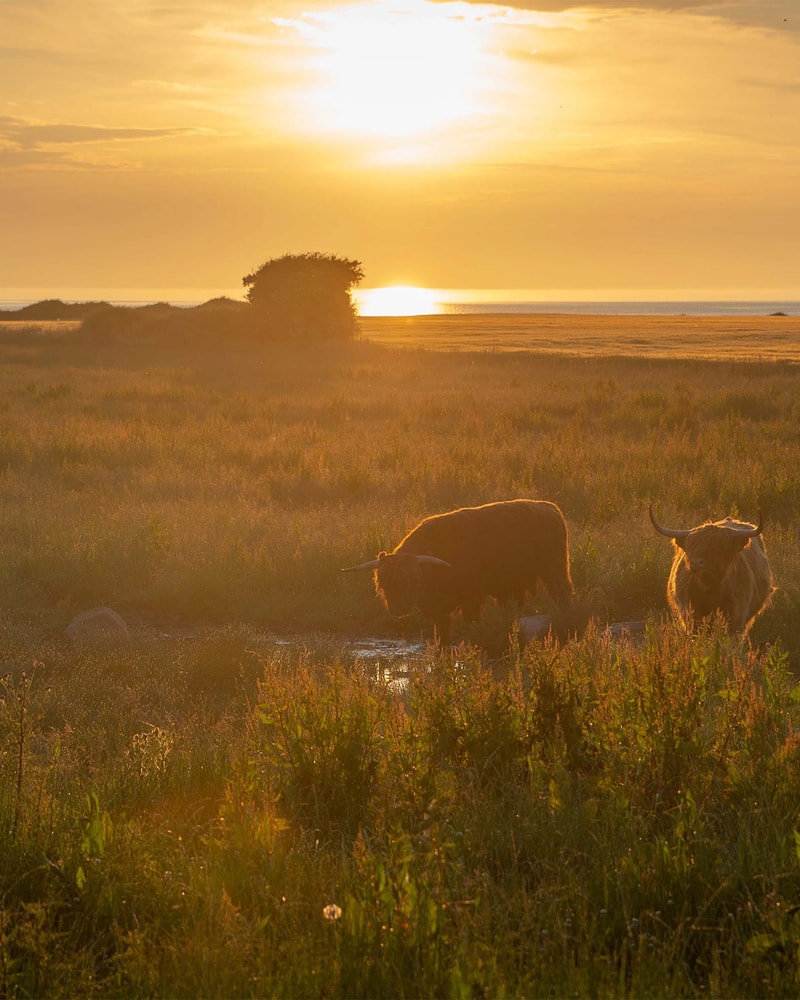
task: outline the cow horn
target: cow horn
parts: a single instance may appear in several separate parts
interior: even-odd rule
[[[423,564],[444,566],[449,568],[452,564],[435,556],[424,554],[414,554],[417,562]],[[370,570],[378,568],[380,564],[380,559],[375,559],[353,566],[341,569],[342,572],[352,572],[364,570]]]
[[[741,536],[749,538],[755,537],[761,534],[763,526],[762,513],[760,509],[758,512],[758,522],[755,527],[743,528],[737,528],[736,533]]]
[[[369,570],[377,568],[379,565],[379,559],[374,559],[354,566],[341,569],[342,572],[352,572],[364,570]]]
[[[653,512],[653,506],[651,502],[649,510],[650,520],[657,532],[669,538],[677,540],[682,540],[686,538],[690,532],[688,529],[670,529],[666,528],[657,521]]]
[[[451,564],[443,559],[430,555],[423,554],[421,555],[417,555],[417,562],[430,565],[438,565],[450,568]]]

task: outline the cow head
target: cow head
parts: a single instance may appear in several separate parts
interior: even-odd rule
[[[392,553],[381,552],[376,559],[344,569],[343,573],[364,570],[374,570],[375,586],[376,592],[381,598],[390,614],[397,617],[409,614],[418,603],[423,587],[425,566],[450,567],[449,563],[435,556],[400,552]]]
[[[736,557],[750,544],[751,539],[762,533],[762,518],[760,510],[757,526],[725,522],[707,523],[691,529],[671,529],[663,527],[656,519],[650,506],[650,521],[660,534],[672,539],[676,549],[682,550],[684,563],[692,578],[702,591],[712,593],[720,587]]]

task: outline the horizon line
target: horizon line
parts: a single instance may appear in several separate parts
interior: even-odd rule
[[[575,303],[623,303],[718,302],[723,303],[800,302],[800,290],[771,289],[562,289],[498,288],[436,288],[420,285],[404,286],[423,289],[442,306],[454,304]],[[177,302],[187,304],[224,296],[236,300],[244,300],[244,294],[238,289],[203,286],[74,286],[51,291],[38,287],[0,287],[0,303],[34,304],[42,301],[59,300],[68,303],[99,301],[134,303]],[[396,288],[396,285],[374,285],[353,289],[352,294],[356,303],[377,289]]]

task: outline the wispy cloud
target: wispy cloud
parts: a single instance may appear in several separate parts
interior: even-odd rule
[[[800,32],[800,11],[795,0],[497,0],[498,5],[519,10],[556,13],[574,10],[603,13],[615,11],[650,13],[696,13],[740,24],[786,32]],[[465,0],[466,3],[486,4],[486,0]],[[453,0],[431,0],[437,3],[449,3]]]
[[[68,145],[103,142],[114,140],[129,140],[152,139],[194,133],[198,130],[182,128],[119,128],[80,124],[31,122],[24,119],[0,115],[0,140],[18,149],[36,149],[43,146]]]
[[[0,116],[0,167],[15,168],[91,169],[130,166],[128,144],[170,138],[200,135],[200,130],[189,128],[143,128],[115,127],[57,122],[43,122],[8,116]],[[108,149],[115,146],[116,152],[109,158]],[[127,148],[121,155],[119,148]]]
[[[610,9],[625,10],[677,11],[695,9],[712,8],[720,5],[711,3],[706,0],[498,0],[497,5],[520,9],[544,12],[560,12],[577,9],[590,11],[594,9],[606,10]],[[465,0],[469,3],[485,3],[487,0]],[[434,2],[448,3],[453,0],[434,0]]]

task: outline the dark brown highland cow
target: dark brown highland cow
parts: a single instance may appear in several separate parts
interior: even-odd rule
[[[692,529],[673,530],[663,527],[655,518],[651,505],[650,520],[659,533],[673,540],[675,553],[667,585],[668,602],[675,616],[689,629],[719,612],[726,621],[729,633],[746,635],[754,619],[768,603],[774,590],[772,577],[761,535],[762,521],[760,511],[757,525],[728,518],[715,522],[707,522]]]
[[[450,643],[450,615],[459,608],[467,622],[477,619],[484,599],[490,596],[500,601],[520,600],[541,581],[553,599],[564,606],[574,592],[570,575],[567,526],[559,508],[552,502],[517,499],[456,510],[426,518],[403,539],[391,553],[381,552],[376,559],[345,569],[345,572],[374,569],[376,591],[392,615],[406,615],[415,606],[433,619],[439,646]]]

